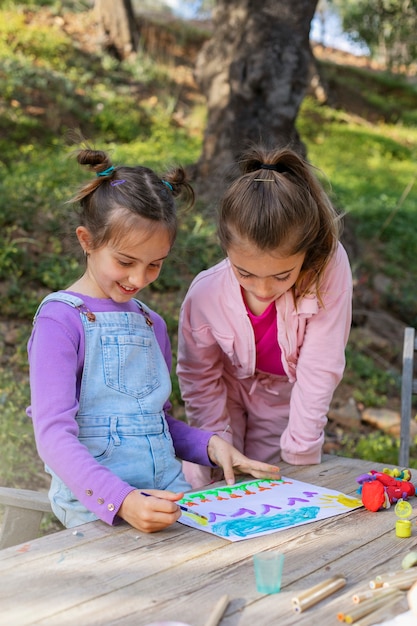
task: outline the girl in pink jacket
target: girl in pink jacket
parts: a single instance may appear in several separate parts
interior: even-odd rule
[[[307,162],[289,149],[269,151],[254,147],[241,164],[241,175],[231,185],[222,199],[218,217],[218,233],[221,245],[227,257],[217,265],[200,273],[193,281],[183,303],[180,316],[177,372],[189,424],[217,433],[249,457],[274,464],[281,459],[295,465],[320,463],[327,413],[334,391],[342,377],[345,364],[345,349],[351,322],[352,278],[347,254],[339,241],[340,218]],[[185,462],[183,468],[188,481],[195,489],[220,477],[211,468]]]

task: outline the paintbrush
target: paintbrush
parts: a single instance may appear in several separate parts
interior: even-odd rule
[[[203,515],[200,514],[183,505],[179,504],[177,504],[182,511],[186,512],[201,518],[207,521],[208,521],[208,518]],[[150,496],[155,497],[159,497],[152,494],[140,491],[141,495],[148,497]],[[163,499],[161,498],[159,498],[159,499]]]

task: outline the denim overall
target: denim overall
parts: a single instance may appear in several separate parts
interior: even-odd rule
[[[42,305],[49,300],[61,301],[79,309],[85,333],[85,360],[80,391],[79,408],[76,418],[79,428],[79,439],[97,461],[129,484],[139,489],[156,489],[180,491],[191,489],[183,475],[180,462],[176,459],[173,443],[164,414],[163,407],[171,391],[171,382],[168,369],[145,308],[138,301],[138,313],[124,312],[99,312],[91,315],[80,298],[62,292],[51,294],[44,299],[35,316],[35,321]],[[52,478],[49,495],[54,513],[67,528],[97,519],[95,515],[83,506],[53,471],[46,467]]]

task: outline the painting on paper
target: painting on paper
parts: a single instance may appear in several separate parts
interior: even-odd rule
[[[281,530],[345,513],[362,506],[362,501],[336,491],[283,477],[279,480],[252,480],[229,486],[214,487],[187,494],[179,503],[187,507],[188,511],[183,512],[179,521],[184,524],[232,541],[237,541],[271,533]]]

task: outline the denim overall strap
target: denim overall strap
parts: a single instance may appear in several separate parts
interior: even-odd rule
[[[85,334],[85,356],[78,410],[76,417],[79,428],[78,438],[100,464],[108,468],[126,482],[139,489],[170,489],[174,491],[181,491],[191,489],[182,473],[181,464],[177,459],[163,409],[171,391],[170,375],[160,347],[143,307],[138,305],[138,312],[99,312],[89,313],[80,299],[72,296],[61,300],[80,309],[80,315]],[[53,496],[55,501],[54,513],[61,508],[62,512],[58,517],[68,526],[74,526],[90,519],[91,513],[85,509],[85,518],[80,513],[80,505],[68,489],[53,475],[55,483]]]
[[[34,323],[39,315],[41,309],[47,302],[52,301],[59,301],[67,304],[76,308],[83,307],[84,303],[82,299],[74,295],[63,292],[55,292],[48,295],[42,300],[37,309],[35,313],[33,321]]]

